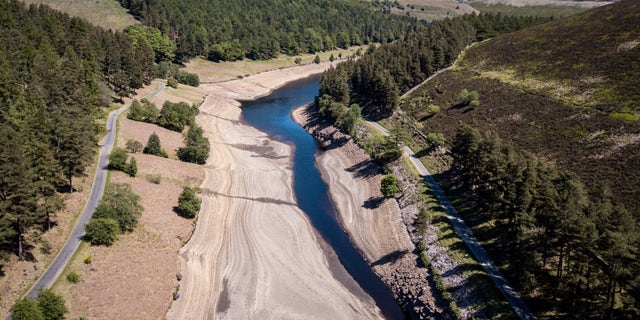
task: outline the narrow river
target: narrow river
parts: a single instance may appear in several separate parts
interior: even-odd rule
[[[243,108],[242,115],[245,122],[269,134],[278,140],[294,145],[293,169],[294,181],[294,190],[300,209],[306,213],[316,229],[332,247],[344,267],[359,284],[374,300],[388,319],[404,319],[405,317],[390,291],[371,269],[359,252],[352,244],[337,220],[335,209],[329,197],[327,187],[315,165],[315,152],[320,152],[314,138],[290,118],[291,111],[298,106],[311,102],[318,91],[320,75],[297,81],[275,91],[270,95],[255,101],[243,102]]]

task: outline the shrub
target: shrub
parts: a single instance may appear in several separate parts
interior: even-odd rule
[[[316,55],[313,61],[314,63],[318,64],[322,61],[321,60],[319,56],[320,55]]]
[[[294,63],[299,65],[300,64],[302,63],[302,59],[300,57],[296,57],[294,60]]]
[[[74,284],[79,282],[80,278],[80,274],[78,274],[78,273],[74,271],[69,273],[66,276],[67,281],[71,282],[69,283],[74,283]]]
[[[178,211],[182,215],[189,218],[194,218],[200,209],[201,205],[201,201],[196,195],[196,189],[189,187],[185,187],[179,197]]]
[[[119,183],[112,183],[106,188],[104,197],[94,213],[93,217],[97,219],[99,218],[112,219],[116,221],[121,232],[132,232],[137,225],[143,208],[138,204],[140,197],[133,192],[129,184]]]
[[[126,166],[124,170],[124,172],[128,174],[131,177],[135,177],[138,171],[136,159],[133,157],[131,157],[129,162]]]
[[[88,264],[87,265],[92,263],[92,257],[91,255],[87,255],[84,260],[84,264]]]
[[[161,175],[159,174],[147,174],[146,176],[146,180],[152,183],[156,184],[160,184],[161,182]]]
[[[174,103],[167,100],[163,105],[162,110],[160,111],[157,123],[161,126],[168,129],[179,132],[182,132],[186,126],[192,125],[195,121],[195,116],[197,113],[197,109],[184,102]]]
[[[18,300],[13,306],[11,310],[12,311],[12,315],[11,319],[16,320],[43,320],[45,319],[36,299],[28,298],[23,298],[25,299]]]
[[[386,174],[383,178],[381,182],[381,186],[380,190],[383,195],[388,198],[395,196],[400,190],[399,187],[398,181],[395,175],[391,174]]]
[[[122,171],[125,169],[126,163],[128,156],[126,152],[127,151],[123,149],[118,147],[114,147],[109,156],[109,163],[108,168],[111,170],[117,170]]]
[[[148,154],[159,156],[166,158],[167,158],[167,154],[161,147],[160,140],[157,134],[154,132],[149,138],[146,146],[143,151],[143,153]]]
[[[62,296],[55,294],[52,290],[48,289],[42,291],[37,299],[38,305],[44,316],[44,320],[60,320],[65,319],[65,314],[69,312],[66,306],[65,307],[65,302]]]
[[[51,248],[52,250],[51,244],[45,239],[41,239],[40,241],[41,243],[40,252],[47,255],[51,253]]]
[[[395,140],[391,137],[386,137],[370,136],[364,143],[364,148],[371,157],[377,162],[384,165],[392,162],[398,159],[402,155],[402,151],[400,147]]]
[[[185,147],[179,148],[177,154],[179,159],[183,161],[199,164],[204,164],[208,158],[210,150],[210,144],[208,139],[204,137],[202,128],[194,123],[190,127],[185,137]]]
[[[188,85],[194,87],[198,87],[200,82],[199,81],[199,77],[197,74],[189,73],[185,71],[178,71],[175,75],[176,80],[180,83]]]
[[[130,139],[126,142],[126,151],[132,153],[136,153],[142,151],[143,147],[142,143],[136,140]]]
[[[142,99],[141,103],[136,100],[133,101],[128,112],[127,117],[128,118],[135,121],[140,121],[150,123],[155,123],[157,120],[159,112],[157,107],[153,103],[146,99]]]
[[[475,106],[471,106],[476,108],[479,104],[479,100],[478,102],[479,97],[479,93],[476,91],[469,91],[466,89],[461,90],[461,91],[458,96],[460,100],[460,103],[464,105],[469,105],[474,101]]]
[[[335,57],[333,53],[332,53],[329,58],[329,61],[332,62],[335,60]]]
[[[431,133],[427,134],[427,141],[431,146],[436,147],[444,146],[446,142],[446,140],[445,136],[441,133]]]
[[[440,107],[436,105],[431,104],[427,107],[427,111],[428,115],[433,116],[439,113],[440,111]]]
[[[169,78],[167,81],[167,85],[172,88],[177,89],[178,87],[178,82],[177,80],[173,78]]]
[[[111,246],[117,239],[119,231],[119,226],[117,221],[113,219],[107,218],[94,218],[85,226],[86,230],[85,239],[95,246]],[[70,282],[75,283],[68,277],[72,274],[68,274],[67,278]]]

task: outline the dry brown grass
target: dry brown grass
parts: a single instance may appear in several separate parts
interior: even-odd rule
[[[120,31],[130,25],[139,23],[133,16],[129,15],[126,10],[116,1],[110,0],[21,0],[27,4],[45,4],[55,9],[66,13],[72,16],[79,17],[93,24],[107,29],[118,30]]]

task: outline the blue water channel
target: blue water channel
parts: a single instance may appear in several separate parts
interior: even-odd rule
[[[307,214],[315,228],[332,247],[344,267],[361,287],[371,296],[388,319],[404,319],[405,317],[390,291],[371,269],[362,256],[352,244],[337,220],[335,209],[329,197],[327,187],[315,165],[315,154],[320,151],[314,138],[290,118],[291,111],[301,105],[311,102],[318,92],[320,76],[314,76],[309,78],[291,83],[275,91],[270,95],[255,101],[243,102],[242,109],[243,120],[247,123],[270,135],[276,139],[294,146],[293,168],[294,180],[294,190],[300,209]]]

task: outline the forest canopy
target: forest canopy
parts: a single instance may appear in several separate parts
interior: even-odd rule
[[[117,0],[146,26],[157,28],[177,44],[176,57],[177,61],[183,61],[196,56],[204,56],[214,61],[231,61],[244,58],[259,59],[275,58],[282,53],[293,55],[301,53],[313,53],[338,47],[346,48],[352,45],[359,45],[374,42],[386,43],[401,38],[409,30],[416,30],[422,23],[413,18],[403,17],[387,14],[365,2],[350,0],[260,0],[230,1],[212,0],[208,1],[188,0]]]
[[[64,206],[60,192],[73,191],[73,177],[83,173],[88,164],[93,161],[97,145],[98,128],[94,121],[101,113],[100,108],[110,103],[112,94],[122,97],[150,81],[153,75],[153,50],[144,42],[134,45],[130,37],[122,33],[106,31],[81,20],[56,11],[46,6],[27,6],[16,0],[0,0],[0,69],[0,170],[2,174],[0,180],[0,255],[6,258],[8,253],[15,253],[22,259],[25,253],[24,235],[32,229],[48,230],[53,225],[51,217]]]

